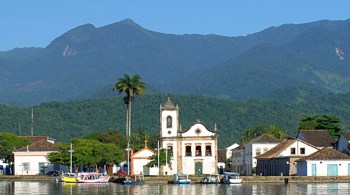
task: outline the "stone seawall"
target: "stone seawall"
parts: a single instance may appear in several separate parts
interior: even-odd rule
[[[242,183],[350,183],[350,176],[241,176],[242,179]],[[55,181],[55,177],[43,176],[22,176],[4,175],[0,175],[0,181],[8,180],[15,181]],[[151,176],[149,177],[145,176],[146,183],[166,183],[171,180],[172,180],[172,176]],[[202,178],[201,176],[189,176],[192,183],[200,182]]]

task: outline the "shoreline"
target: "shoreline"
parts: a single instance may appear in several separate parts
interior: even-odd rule
[[[242,184],[245,183],[299,183],[350,183],[350,176],[241,176]],[[56,177],[44,176],[40,175],[28,176],[1,175],[0,175],[0,181],[56,181]],[[145,176],[145,183],[160,183],[165,184],[172,180],[172,176]],[[203,176],[189,176],[192,184],[199,183]]]

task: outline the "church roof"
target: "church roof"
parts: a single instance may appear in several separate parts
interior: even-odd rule
[[[166,103],[164,103],[163,108],[168,109],[175,109],[176,107],[175,106],[170,99],[170,97],[168,97],[168,99]]]

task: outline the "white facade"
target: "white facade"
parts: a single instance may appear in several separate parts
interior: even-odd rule
[[[279,141],[265,134],[264,134],[249,142],[243,143],[238,147],[236,149],[232,150],[232,168],[231,168],[233,172],[237,172],[243,175],[251,175],[256,172],[257,161],[255,157],[264,153],[279,144]],[[265,136],[269,137],[269,139],[260,141],[263,137],[267,137]]]
[[[281,143],[276,146],[265,153],[261,155],[256,157],[257,161],[257,166],[256,171],[257,175],[269,176],[288,175],[297,175],[297,170],[295,160],[308,156],[318,151],[318,148],[300,140],[292,139],[294,140],[285,140]]]
[[[235,143],[227,147],[226,148],[226,157],[227,159],[231,157],[232,157],[232,150],[238,147],[240,145],[236,143]]]
[[[350,160],[307,160],[309,161],[298,162],[297,165],[297,175],[300,176],[350,176]]]
[[[300,176],[350,176],[350,156],[342,153],[329,147],[320,150],[306,157],[300,159],[296,161],[297,163],[297,175]]]
[[[55,170],[59,172],[66,172],[68,171],[66,167],[57,165],[58,166],[52,165],[50,164],[46,157],[48,157],[47,156],[49,152],[45,151],[37,151],[29,152],[31,151],[27,152],[14,152],[14,171],[15,175],[35,175],[44,174],[50,171]]]
[[[191,175],[196,174],[196,175],[205,174],[212,174],[217,173],[217,135],[216,131],[213,132],[209,130],[201,123],[197,122],[190,127],[191,128],[183,132],[179,120],[179,108],[174,106],[170,99],[160,108],[160,147],[167,149],[168,154],[171,155],[171,164],[162,168],[163,174],[167,173],[168,175],[178,173],[182,173]]]
[[[131,175],[140,175],[145,174],[144,171],[144,166],[145,166],[151,161],[149,157],[155,154],[154,153],[154,152],[148,148],[146,147],[137,152],[132,155],[131,156],[131,166],[132,164],[131,171]],[[147,174],[151,175],[150,173]]]
[[[67,167],[58,165],[51,165],[47,159],[48,154],[52,152],[56,152],[60,150],[53,144],[51,140],[49,140],[44,136],[31,136],[32,140],[39,138],[38,140],[27,146],[19,149],[17,149],[13,152],[14,156],[14,175],[41,175],[53,170],[60,172],[67,172]]]

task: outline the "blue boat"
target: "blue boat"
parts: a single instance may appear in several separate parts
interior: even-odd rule
[[[124,185],[138,185],[143,184],[145,183],[144,176],[142,175],[135,175],[131,176],[126,176],[124,181],[123,182]]]
[[[171,183],[176,184],[190,184],[191,180],[189,179],[187,174],[174,174],[173,178],[173,182]]]

